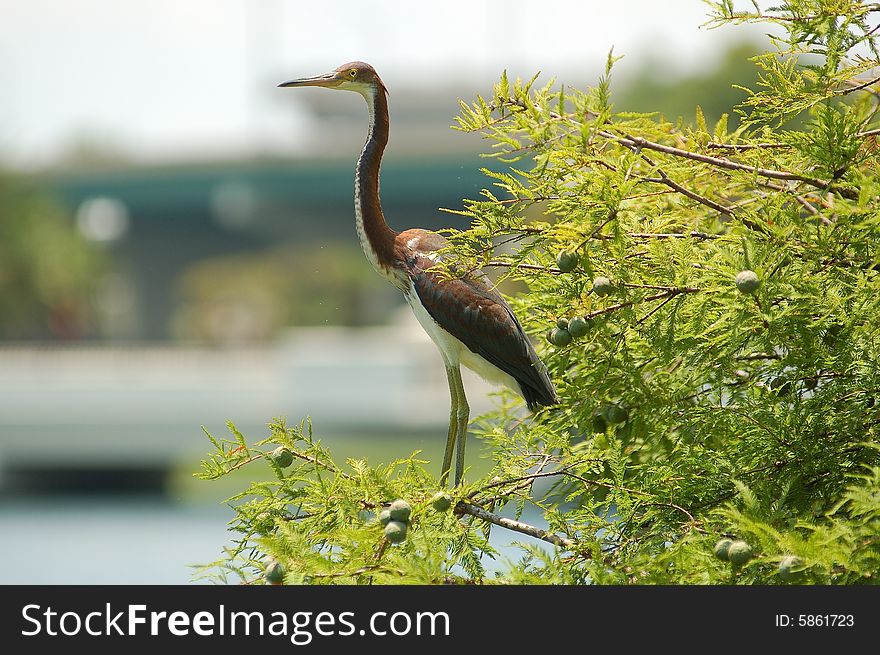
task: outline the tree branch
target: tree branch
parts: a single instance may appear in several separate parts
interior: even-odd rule
[[[619,136],[607,131],[601,131],[600,134],[629,147],[642,148],[707,164],[724,169],[748,172],[767,178],[802,182],[814,187],[826,190],[832,186],[833,182],[789,172],[763,168],[732,161],[725,158],[714,157],[650,141],[642,137],[636,137],[628,135]],[[838,192],[845,197],[851,198],[857,198],[859,194],[849,189],[839,189]]]
[[[859,194],[856,190],[834,186],[833,180],[827,181],[787,171],[782,171],[744,164],[726,159],[702,154],[654,142],[647,139],[626,134],[621,136],[605,130],[599,130],[595,134],[619,143],[635,151],[646,149],[696,161],[729,170],[748,172],[767,178],[801,182],[823,190],[835,189],[840,195],[849,199],[857,199]],[[578,126],[582,126],[581,122],[569,116],[565,116],[550,111],[550,117],[556,120],[566,120]],[[524,103],[509,98],[506,103],[525,108]],[[707,200],[696,194],[691,198],[700,201]],[[671,187],[665,174],[661,174],[664,183]],[[676,190],[687,195],[686,191],[683,187]],[[718,205],[715,209],[719,211],[722,206]],[[726,210],[722,213],[732,213]]]
[[[675,297],[670,295],[661,301],[657,306],[652,309],[645,315],[636,322],[637,325],[643,323],[653,315],[661,309],[669,302]]]
[[[327,573],[312,573],[308,575],[312,578],[318,578],[329,579],[345,577],[356,577],[368,573],[382,571],[400,576],[404,576],[405,572],[398,569],[389,568],[379,564],[366,565],[352,571],[339,571]]]
[[[714,239],[719,238],[720,235],[711,234],[697,231],[688,231],[690,232],[678,233],[629,233],[629,236],[633,238],[655,238],[659,239],[674,238]]]
[[[326,470],[337,474],[351,480],[351,476],[332,465],[322,462],[315,457],[302,452],[294,448],[288,448],[289,452],[295,457],[315,465]],[[262,452],[246,458],[237,462],[225,470],[225,474],[231,472],[261,458],[269,458],[270,452]]]
[[[880,76],[871,79],[866,81],[862,83],[856,84],[838,92],[840,96],[841,95],[846,95],[853,92],[866,88],[880,82]]]
[[[743,361],[770,360],[778,360],[783,357],[779,354],[775,353],[750,353],[752,354],[740,355],[735,357],[736,360]]]
[[[705,147],[712,149],[723,149],[741,151],[756,149],[791,148],[791,145],[783,142],[771,142],[752,144],[730,144],[711,141]],[[856,138],[864,138],[874,136],[880,134],[880,128],[870,129],[872,130],[861,131],[856,134]]]
[[[791,147],[789,144],[778,142],[773,142],[750,144],[728,144],[711,141],[705,145],[706,147],[712,149],[724,149],[742,151],[756,149],[786,148]]]
[[[657,171],[660,176],[660,182],[691,199],[712,209],[722,214],[729,216],[734,216],[733,209],[720,204],[708,198],[690,190],[671,179],[665,172],[658,168]]]
[[[530,536],[569,550],[576,550],[577,541],[562,537],[526,523],[494,514],[476,505],[462,501],[456,505],[456,513],[467,514],[501,527]]]
[[[594,318],[603,314],[609,313],[638,304],[666,298],[671,298],[682,293],[696,293],[703,290],[695,287],[676,287],[660,293],[637,300],[627,301],[615,304],[586,314],[584,318]]]
[[[702,195],[688,189],[675,181],[649,157],[645,153],[641,152],[641,147],[625,143],[618,137],[606,131],[600,131],[600,134],[618,142],[627,147],[642,158],[653,168],[654,168],[659,176],[658,178],[642,178],[646,181],[665,185],[679,193],[722,214],[732,217],[734,217],[734,213],[732,208],[726,207]]]

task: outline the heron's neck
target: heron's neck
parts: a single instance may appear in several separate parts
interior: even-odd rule
[[[362,247],[368,259],[376,270],[385,277],[392,277],[395,264],[393,253],[394,239],[398,234],[387,225],[381,206],[379,191],[379,179],[381,159],[389,137],[389,121],[387,101],[384,90],[370,86],[370,90],[363,93],[369,109],[369,127],[367,139],[356,166],[355,183],[355,202],[356,226]]]

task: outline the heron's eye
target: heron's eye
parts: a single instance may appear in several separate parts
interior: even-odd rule
[[[351,69],[349,72],[349,76],[353,79],[357,77],[357,70],[355,69]]]

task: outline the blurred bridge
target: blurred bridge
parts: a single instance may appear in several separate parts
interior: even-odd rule
[[[406,317],[385,328],[297,328],[271,347],[218,349],[168,345],[66,346],[6,345],[0,349],[0,485],[50,472],[57,477],[82,472],[124,475],[160,475],[176,462],[187,461],[191,471],[209,446],[199,427],[203,425],[216,436],[227,436],[226,421],[231,419],[251,440],[267,436],[266,423],[274,417],[285,416],[292,425],[310,415],[317,436],[383,434],[384,438],[433,432],[441,446],[448,418],[448,390],[439,354],[407,310]],[[491,407],[491,387],[472,374],[465,379],[474,415]]]

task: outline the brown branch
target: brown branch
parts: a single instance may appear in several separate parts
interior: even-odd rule
[[[654,142],[647,139],[626,134],[621,136],[605,130],[598,130],[598,135],[620,143],[636,152],[646,149],[696,161],[725,169],[748,172],[767,178],[801,182],[823,190],[835,189],[839,194],[849,199],[858,199],[858,191],[851,189],[835,187],[833,182],[785,171],[763,168],[732,161],[725,158],[714,157]],[[665,184],[703,204],[715,202],[682,188],[678,188],[668,182],[674,182],[658,169]],[[569,116],[564,116],[551,111],[550,115],[553,120],[565,120],[582,127],[581,122]],[[502,104],[512,104],[525,109],[524,103],[512,99],[502,100]],[[714,203],[716,211],[732,215],[728,209]],[[866,132],[859,135],[866,136]]]
[[[626,288],[636,288],[647,289],[662,290],[667,292],[676,291],[681,288],[672,286],[664,285],[638,284],[639,283],[622,283],[618,285]],[[698,291],[701,289],[693,288],[689,288]]]
[[[554,534],[532,525],[492,513],[476,505],[462,501],[456,505],[456,513],[467,514],[501,527],[530,536],[569,550],[576,550],[577,542],[571,539]]]
[[[670,295],[664,299],[655,307],[635,323],[638,324],[642,324],[649,318],[665,306],[669,302],[675,297]]]
[[[777,360],[782,358],[782,356],[778,354],[774,353],[751,353],[753,354],[742,355],[735,357],[739,361],[771,360]]]
[[[801,182],[824,190],[832,187],[832,182],[790,172],[763,168],[732,161],[725,158],[714,157],[650,141],[642,137],[627,136],[618,136],[602,130],[601,134],[629,147],[652,150],[658,152],[703,163],[724,169],[749,172],[766,178]],[[844,189],[839,191],[843,196],[851,198],[857,198],[858,194],[850,190]]]
[[[732,209],[724,206],[702,195],[688,189],[675,181],[649,157],[645,153],[641,152],[641,147],[624,143],[620,138],[610,133],[604,131],[600,131],[601,134],[624,145],[638,155],[657,171],[659,178],[641,178],[647,182],[651,182],[665,185],[683,195],[727,216],[734,217],[734,213]]]
[[[267,457],[270,453],[259,453],[259,454],[252,456],[238,462],[234,465],[227,469],[224,473],[228,473],[237,469],[245,465],[262,458]]]
[[[346,577],[353,577],[372,572],[383,570],[388,573],[392,573],[401,576],[406,575],[403,571],[386,567],[377,563],[372,565],[366,565],[352,571],[342,571],[326,573],[313,573],[308,576],[312,578],[324,578],[328,579]]]
[[[505,490],[504,495],[511,492],[516,491],[532,484],[536,479],[560,475],[566,470],[594,460],[585,459],[572,462],[563,468],[546,472],[544,470],[553,458],[547,453],[540,455],[542,460],[537,466],[537,471],[512,478],[494,480],[468,494],[468,498],[472,500],[482,493],[490,489],[506,485],[515,484],[510,490]],[[482,499],[473,502],[480,504],[486,503],[488,499]],[[491,499],[496,501],[497,497]]]
[[[798,203],[812,215],[817,216],[820,221],[826,225],[834,224],[828,218],[820,214],[820,211],[811,203],[814,202],[821,205],[826,208],[833,209],[827,200],[811,195],[808,198],[799,194],[783,185],[768,181],[759,182],[760,185],[778,192],[791,195]]]
[[[293,455],[295,457],[313,464],[317,467],[323,468],[339,475],[347,479],[352,479],[352,476],[339,470],[335,465],[329,465],[320,461],[316,457],[305,454],[294,449],[290,449],[290,451]]]
[[[671,179],[667,174],[660,169],[656,169],[660,175],[660,183],[664,184],[685,196],[722,214],[733,217],[734,213],[733,209],[720,204],[708,198],[690,190]]]
[[[802,196],[794,194],[796,195],[794,196],[798,203],[812,215],[819,215],[819,210],[808,201]],[[832,222],[824,217],[820,217],[824,219],[823,223],[829,224]]]
[[[691,287],[678,287],[638,300],[626,301],[612,305],[602,309],[591,312],[585,315],[585,318],[594,318],[603,314],[609,313],[641,303],[667,298],[671,298],[682,293],[694,293],[702,291],[702,289]]]
[[[507,199],[498,200],[497,202],[503,205],[521,203],[527,203],[548,202],[554,200],[559,200],[564,197],[560,195],[555,195],[549,196],[539,195],[531,198],[516,197]]]
[[[719,238],[720,235],[711,234],[697,231],[690,231],[685,233],[629,233],[628,236],[635,238],[655,238],[659,239],[674,238],[682,238],[711,239]]]
[[[673,192],[672,190],[661,190],[652,192],[642,193],[633,195],[622,198],[624,201],[628,200],[632,200],[655,196],[662,195],[667,195]]]
[[[315,457],[303,453],[294,449],[288,449],[291,454],[297,458],[311,463],[317,466],[338,474],[350,480],[351,476],[333,466],[320,461]],[[226,470],[225,473],[228,473],[259,459],[268,457],[270,453],[267,452],[254,455],[238,462]]]
[[[513,268],[525,270],[530,270],[541,271],[556,274],[560,274],[563,272],[557,268],[538,265],[534,264],[505,262],[501,261],[491,261],[480,265],[483,267],[498,267]]]
[[[705,145],[706,147],[712,149],[725,149],[741,151],[756,149],[786,148],[791,147],[789,144],[778,142],[774,142],[751,144],[728,144],[711,141]]]
[[[305,513],[298,514],[290,516],[284,515],[279,518],[285,521],[294,521],[301,520],[309,518],[312,518],[317,515],[314,513],[305,512]]]
[[[853,92],[863,89],[879,82],[880,82],[880,76],[869,80],[862,83],[851,86],[846,89],[838,91],[839,95],[846,95]]]

